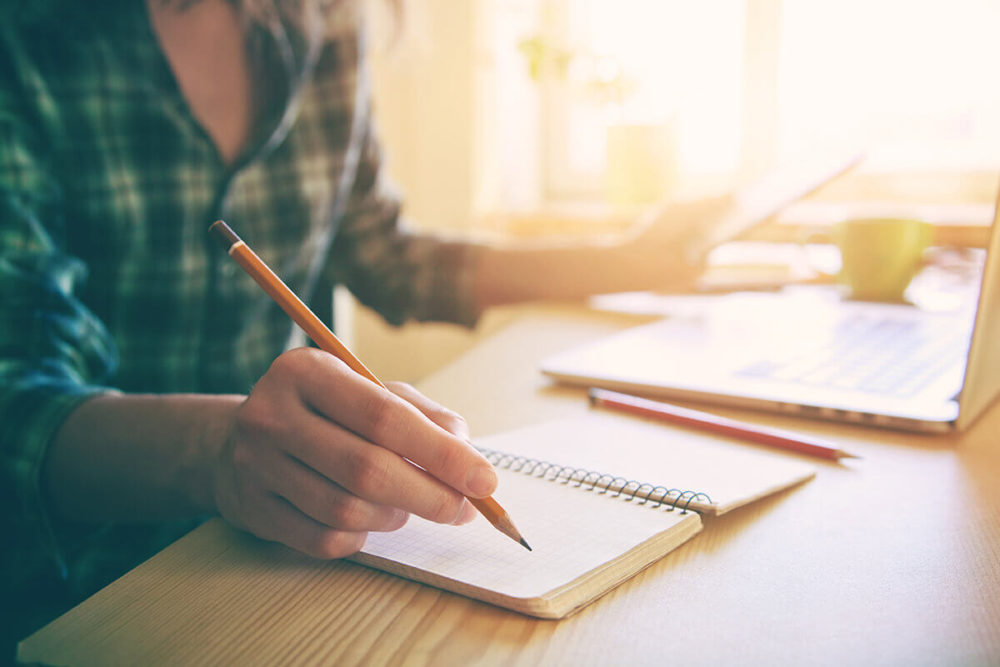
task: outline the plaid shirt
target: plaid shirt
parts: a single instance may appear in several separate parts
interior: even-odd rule
[[[61,28],[44,22],[0,27],[0,476],[0,529],[4,537],[2,598],[57,608],[93,591],[191,526],[72,526],[47,515],[38,480],[47,445],[70,410],[99,391],[245,393],[289,342],[291,321],[207,235],[209,223],[223,217],[323,319],[331,320],[331,287],[340,282],[391,322],[433,319],[472,324],[476,319],[469,283],[475,247],[409,234],[400,226],[399,205],[384,180],[370,114],[363,46],[353,12],[339,29],[315,39],[280,25],[252,30],[248,37],[256,57],[254,70],[267,84],[268,96],[250,152],[233,167],[227,167],[187,107],[140,2],[119,3],[114,16]]]

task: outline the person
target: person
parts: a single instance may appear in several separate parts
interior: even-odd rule
[[[353,3],[315,0],[115,0],[99,5],[52,0],[24,5],[5,19],[0,30],[0,439],[2,454],[3,597],[9,641],[23,636],[147,557],[210,515],[220,515],[238,527],[319,558],[337,558],[360,549],[368,531],[394,530],[411,514],[458,525],[475,515],[466,498],[494,493],[496,473],[471,445],[463,419],[404,384],[375,385],[316,348],[292,346],[292,322],[207,236],[207,227],[223,217],[325,321],[331,321],[331,289],[340,282],[391,323],[433,319],[473,326],[486,307],[531,299],[575,299],[589,294],[685,283],[698,269],[683,254],[684,242],[714,209],[712,201],[656,211],[619,239],[543,247],[491,246],[412,233],[402,218],[400,201],[385,176],[371,105],[361,13]]]

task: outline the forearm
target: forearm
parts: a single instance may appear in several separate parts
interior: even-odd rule
[[[576,300],[595,294],[647,289],[678,283],[689,270],[666,252],[655,253],[654,249],[644,249],[631,243],[596,242],[588,244],[540,247],[488,247],[481,253],[475,280],[476,297],[481,307],[535,300]]]
[[[707,259],[703,245],[705,231],[731,213],[733,204],[729,195],[715,198],[682,202],[669,202],[644,214],[632,228],[616,238],[575,244],[553,245],[546,247],[487,247],[479,253],[474,282],[475,296],[481,308],[522,301],[546,299],[580,299],[594,294],[653,289],[687,290],[693,286]]]
[[[168,395],[124,395],[106,394],[85,402],[72,412],[57,433],[48,451],[42,474],[42,487],[54,515],[76,521],[140,521],[170,519],[215,512],[212,478],[213,466],[225,441],[236,410],[243,400],[242,396]]]

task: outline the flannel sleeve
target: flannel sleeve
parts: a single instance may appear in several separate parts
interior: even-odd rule
[[[334,281],[346,285],[361,302],[377,311],[391,324],[402,324],[408,320],[453,322],[468,327],[473,327],[482,313],[474,297],[474,276],[479,248],[476,244],[412,232],[401,216],[400,198],[384,173],[381,146],[377,138],[369,104],[365,100],[354,108],[365,109],[364,115],[353,122],[360,123],[360,148],[354,182],[340,222],[331,252],[330,270]],[[355,94],[368,95],[363,84]],[[363,81],[366,76],[362,70],[360,77]]]
[[[116,367],[116,350],[104,326],[75,296],[87,272],[83,263],[60,250],[59,192],[52,177],[39,160],[32,125],[14,102],[22,98],[0,85],[0,526],[6,545],[1,555],[5,584],[67,578],[67,567],[60,548],[73,541],[65,534],[59,535],[47,513],[40,479],[48,445],[67,415],[81,402],[108,389],[102,385]]]

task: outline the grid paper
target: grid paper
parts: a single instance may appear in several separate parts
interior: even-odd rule
[[[499,468],[500,486],[494,497],[508,512],[533,551],[529,551],[495,529],[481,515],[465,526],[445,526],[414,517],[400,530],[390,533],[371,533],[363,552],[488,590],[514,597],[528,598],[541,596],[617,558],[632,548],[682,521],[687,516],[678,511],[667,511],[665,505],[655,510],[652,503],[645,504],[567,484],[541,479]]]

